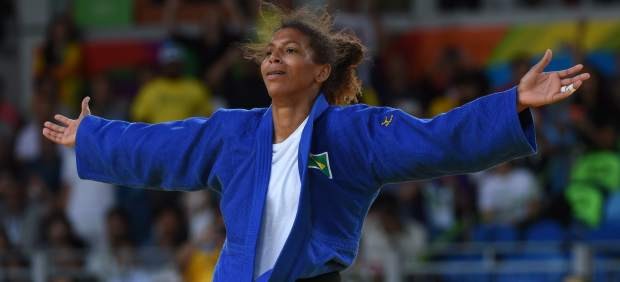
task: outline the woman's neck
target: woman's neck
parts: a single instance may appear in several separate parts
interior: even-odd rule
[[[272,99],[272,112],[274,128],[274,143],[280,143],[290,136],[306,118],[309,114],[316,96],[312,96],[302,96],[301,98],[281,99]]]

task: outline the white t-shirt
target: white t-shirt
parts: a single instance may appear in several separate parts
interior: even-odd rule
[[[298,165],[298,152],[302,131],[307,121],[307,117],[292,134],[287,139],[282,142],[277,144],[273,144],[272,161],[270,178],[261,226],[261,232],[257,250],[257,255],[254,268],[254,280],[262,274],[272,269],[289,235],[296,217],[301,189],[301,183]]]
[[[540,199],[540,189],[533,174],[528,170],[520,168],[515,168],[506,174],[492,173],[486,173],[481,176],[479,180],[478,205],[480,211],[485,212],[493,211],[495,218],[494,223],[512,223],[523,219],[527,214],[530,202]]]
[[[94,248],[100,247],[105,240],[105,226],[106,214],[110,208],[114,205],[114,185],[93,181],[80,179],[77,173],[77,169],[75,151],[67,148],[62,148],[62,155],[63,158],[61,172],[61,176],[63,184],[68,186],[69,190],[68,201],[65,211],[76,232],[89,243],[90,246]]]

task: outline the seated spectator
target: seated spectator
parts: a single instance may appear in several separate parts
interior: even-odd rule
[[[99,116],[109,119],[126,119],[129,104],[124,97],[118,97],[121,95],[115,95],[111,87],[110,79],[102,74],[94,77],[90,80],[90,96],[95,102],[91,107],[91,111]]]
[[[42,230],[42,245],[43,249],[48,251],[49,268],[53,270],[51,274],[53,278],[63,281],[59,279],[71,279],[71,272],[82,270],[85,265],[86,245],[75,233],[67,217],[61,212],[53,212],[43,221]]]
[[[168,0],[166,3],[165,15],[164,19],[165,23],[170,30],[170,38],[176,43],[184,47],[190,57],[194,59],[190,63],[194,63],[192,73],[198,77],[202,78],[208,85],[217,91],[223,75],[231,66],[232,61],[236,58],[240,56],[238,48],[234,45],[242,40],[243,22],[239,9],[234,1],[215,1],[208,4],[205,13],[199,26],[199,31],[196,35],[184,31],[179,25],[177,18],[179,5],[178,0]]]
[[[478,179],[479,191],[478,205],[481,216],[484,223],[493,224],[519,224],[527,221],[537,216],[540,208],[540,202],[542,197],[540,187],[533,173],[527,169],[515,167],[510,163],[504,163],[494,168],[479,175]]]
[[[427,225],[432,233],[433,237],[433,241],[454,241],[460,239],[461,229],[469,226],[475,217],[476,213],[476,188],[466,175],[455,176],[446,176],[426,182],[423,190],[425,211],[427,218]]]
[[[0,270],[0,281],[32,281],[31,277],[29,277],[30,271],[28,258],[22,253],[20,249],[13,245],[10,241],[7,234],[1,225],[0,227]]]
[[[182,200],[184,205],[185,213],[188,217],[189,225],[189,236],[192,241],[196,241],[204,236],[208,229],[213,223],[215,219],[216,210],[220,210],[214,206],[212,197],[209,190],[202,190],[191,193],[184,193],[182,196]]]
[[[30,107],[32,113],[32,117],[22,129],[17,134],[15,148],[15,157],[23,164],[31,163],[40,157],[41,151],[40,133],[41,129],[41,124],[52,117],[53,113],[56,109],[57,101],[56,83],[53,79],[47,78],[36,81],[34,92],[31,100]]]
[[[27,188],[23,180],[10,171],[2,171],[0,174],[0,194],[2,201],[0,201],[0,228],[3,229],[10,244],[23,250],[33,250],[37,239],[36,237],[39,232],[38,228],[42,211],[40,206],[30,204],[27,193]]]
[[[199,238],[194,238],[192,242],[181,248],[177,257],[179,265],[183,272],[184,281],[191,282],[210,281],[212,280],[218,258],[226,236],[225,226],[219,210],[214,215],[214,219],[206,229],[201,233]]]
[[[184,119],[193,116],[208,116],[213,111],[208,90],[197,80],[193,78],[184,76],[182,73],[183,68],[182,51],[174,42],[166,42],[160,49],[158,55],[158,59],[162,69],[161,75],[149,81],[143,85],[133,103],[131,110],[131,116],[134,121],[138,121],[152,123],[156,123]]]
[[[79,104],[82,85],[82,63],[83,57],[81,44],[76,26],[73,21],[71,16],[67,15],[61,15],[53,20],[46,33],[46,37],[42,47],[36,55],[34,63],[35,78],[39,80],[51,78],[59,82],[54,85],[56,91],[59,95],[59,104],[61,112],[69,113],[73,113],[79,110]]]
[[[170,205],[163,208],[156,213],[153,229],[151,244],[144,247],[140,252],[140,263],[150,270],[151,279],[159,281],[176,281],[180,280],[180,274],[175,259],[177,249],[181,247],[187,240],[188,233],[186,220],[182,210],[174,206]]]
[[[426,230],[423,226],[412,220],[403,219],[399,214],[398,201],[396,197],[388,193],[383,193],[376,200],[363,226],[360,255],[359,257],[360,263],[367,266],[375,272],[376,277],[384,277],[386,281],[400,281],[399,276],[403,271],[405,259],[414,259],[421,256],[427,242],[427,235]]]
[[[28,186],[37,190],[29,192],[36,194],[34,196],[42,201],[47,201],[49,197],[54,198],[49,201],[50,204],[57,205],[55,197],[60,187],[60,174],[61,160],[58,147],[53,143],[41,137],[41,124],[52,117],[58,101],[55,87],[56,83],[52,78],[44,78],[36,82],[34,95],[32,96],[31,105],[33,116],[23,128],[18,132],[15,143],[15,157],[21,167],[26,170],[25,173],[29,180]]]
[[[77,234],[87,242],[92,248],[104,242],[104,231],[105,213],[114,203],[114,185],[98,182],[80,179],[77,173],[75,154],[74,150],[63,148],[62,153],[61,184],[62,183],[61,200],[61,205]]]
[[[431,117],[448,111],[458,106],[462,105],[475,99],[482,93],[487,93],[488,89],[488,82],[483,72],[475,69],[471,69],[467,70],[464,70],[453,78],[454,80],[444,95],[433,99],[430,104],[428,113]]]
[[[107,209],[105,224],[105,242],[91,253],[88,259],[88,269],[103,281],[125,281],[129,282],[138,281],[148,281],[149,277],[147,273],[139,268],[136,259],[136,247],[130,235],[129,223],[129,219],[125,210],[118,208]]]

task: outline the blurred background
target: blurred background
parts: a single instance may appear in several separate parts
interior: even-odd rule
[[[369,58],[358,70],[364,82],[363,104],[396,106],[419,117],[431,117],[483,95],[511,88],[548,47],[555,51],[549,71],[584,63],[592,76],[572,99],[534,111],[540,152],[536,156],[507,163],[484,172],[385,187],[366,219],[358,259],[344,275],[345,281],[620,281],[620,143],[618,138],[620,98],[620,0],[379,0],[303,1],[274,1],[286,7],[329,4],[338,26],[354,31],[369,48]],[[0,281],[210,281],[225,232],[217,206],[217,195],[207,190],[191,193],[138,190],[78,179],[73,152],[41,139],[41,124],[58,112],[76,117],[82,97],[92,96],[91,112],[107,118],[154,122],[209,115],[220,107],[244,108],[263,107],[270,104],[256,65],[242,59],[237,44],[255,37],[258,0],[2,0],[0,10]]]

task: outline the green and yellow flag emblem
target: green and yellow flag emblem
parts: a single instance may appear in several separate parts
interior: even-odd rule
[[[332,174],[330,165],[329,161],[329,157],[327,152],[323,152],[325,153],[315,154],[310,154],[309,162],[308,167],[311,168],[317,169],[327,176],[330,179],[332,179]]]

